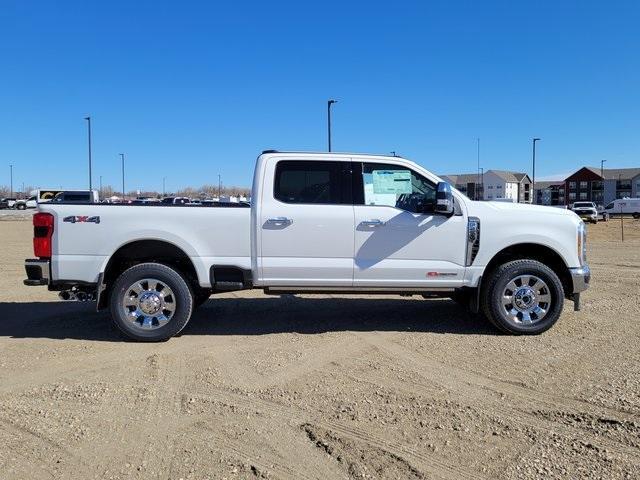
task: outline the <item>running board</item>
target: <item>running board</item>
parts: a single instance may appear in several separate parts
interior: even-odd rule
[[[452,287],[423,287],[425,288],[408,287],[320,287],[311,286],[305,287],[294,287],[278,286],[276,287],[264,287],[264,294],[271,295],[294,294],[298,293],[321,294],[375,294],[398,295],[411,295],[415,294],[422,295],[430,293],[453,293],[456,289]]]

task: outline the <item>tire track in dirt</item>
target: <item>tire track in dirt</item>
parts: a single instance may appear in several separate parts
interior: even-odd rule
[[[477,473],[440,459],[435,455],[392,441],[387,440],[373,433],[342,422],[325,420],[322,416],[311,414],[297,407],[284,405],[277,402],[253,396],[249,398],[243,395],[225,390],[216,389],[218,391],[205,393],[197,392],[190,392],[189,395],[215,401],[237,405],[245,409],[254,410],[258,408],[268,413],[282,424],[288,421],[293,420],[301,426],[305,424],[314,424],[326,429],[334,431],[351,438],[371,445],[375,447],[386,451],[421,469],[432,477],[449,480],[457,480],[461,478],[478,480],[486,478]]]
[[[50,453],[52,451],[64,459],[64,467],[69,468],[69,462],[75,471],[87,471],[87,465],[77,456],[67,448],[55,441],[42,434],[22,425],[17,424],[7,419],[0,417],[0,430],[11,430],[21,441],[23,449],[25,445],[32,445],[34,451]],[[11,450],[14,452],[27,459],[29,463],[35,463],[39,469],[48,474],[49,477],[56,478],[50,471],[51,466],[45,461],[36,456],[31,456],[27,457],[18,450]]]
[[[247,449],[246,445],[221,434],[216,430],[212,428],[202,419],[193,423],[193,426],[206,432],[208,436],[213,437],[216,441],[216,448],[221,451],[231,453],[239,460],[244,462],[248,461],[262,472],[272,472],[283,478],[302,479],[313,480],[327,477],[321,476],[308,476],[306,471],[295,467],[295,465],[289,466],[283,464],[278,458],[270,457],[268,463],[256,457],[256,454]]]
[[[240,387],[256,389],[265,388],[279,385],[285,382],[289,382],[297,378],[322,369],[333,362],[358,356],[363,351],[365,344],[352,334],[348,333],[336,341],[333,339],[329,339],[314,348],[312,352],[305,350],[307,356],[301,361],[297,361],[284,367],[273,374],[268,376],[257,375],[247,376],[239,376],[240,382],[235,385]],[[360,345],[353,345],[358,342]]]
[[[109,450],[109,455],[99,464],[102,469],[107,469],[116,464],[130,464],[139,463],[146,469],[152,469],[170,479],[171,462],[173,455],[157,455],[157,448],[150,452],[150,445],[173,451],[176,442],[168,442],[167,434],[171,431],[158,427],[166,423],[166,419],[175,417],[179,387],[183,382],[185,363],[183,356],[161,353],[147,353],[144,359],[140,358],[139,367],[132,370],[130,381],[126,387],[131,388],[129,402],[118,403],[104,402],[97,418],[109,416],[118,420],[109,437],[105,438],[106,444],[102,441],[94,441],[78,449],[87,458],[100,458],[100,451]],[[113,436],[118,436],[129,446],[125,449],[119,450],[109,449]],[[136,423],[132,429],[130,422]]]
[[[588,413],[600,418],[599,413],[591,413],[599,409],[606,412],[611,409],[590,406],[589,412],[585,412],[583,402],[570,400],[550,394],[544,394],[509,383],[494,380],[431,360],[417,352],[408,349],[391,340],[381,339],[375,334],[364,339],[389,358],[395,360],[401,359],[403,367],[408,368],[433,385],[452,391],[464,394],[465,398],[477,400],[484,408],[494,404],[493,413],[499,416],[508,416],[508,420],[527,427],[539,428],[549,433],[553,432],[560,433],[570,437],[575,437],[577,433],[591,437],[592,444],[599,444],[607,448],[640,460],[640,450],[614,439],[607,439],[581,428],[574,428],[547,420],[537,413],[543,406],[552,411],[562,410],[580,415]],[[433,387],[417,384],[408,385],[393,379],[388,379],[399,388],[422,394],[432,394]],[[530,412],[515,408],[504,402],[498,403],[494,395],[482,395],[482,391],[500,395],[510,395],[518,398],[517,404],[530,408]],[[425,376],[425,371],[433,375]],[[635,420],[623,419],[632,422]]]

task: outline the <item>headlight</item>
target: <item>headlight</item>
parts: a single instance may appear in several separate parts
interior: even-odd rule
[[[578,227],[577,238],[577,255],[580,260],[580,265],[585,265],[587,260],[586,255],[586,230],[584,222],[581,222]]]

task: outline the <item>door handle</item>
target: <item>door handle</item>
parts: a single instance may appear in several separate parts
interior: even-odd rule
[[[386,222],[384,222],[379,219],[373,219],[369,220],[361,221],[360,225],[374,228],[372,227],[384,226]]]
[[[267,223],[271,225],[280,226],[289,225],[293,223],[293,220],[290,219],[286,217],[276,217],[272,218],[268,218]]]

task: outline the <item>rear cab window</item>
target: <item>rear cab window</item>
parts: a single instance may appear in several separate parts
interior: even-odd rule
[[[351,186],[351,163],[338,161],[318,161],[286,160],[277,162],[275,173],[274,192],[274,198],[284,203],[299,204],[329,204],[352,205]]]

